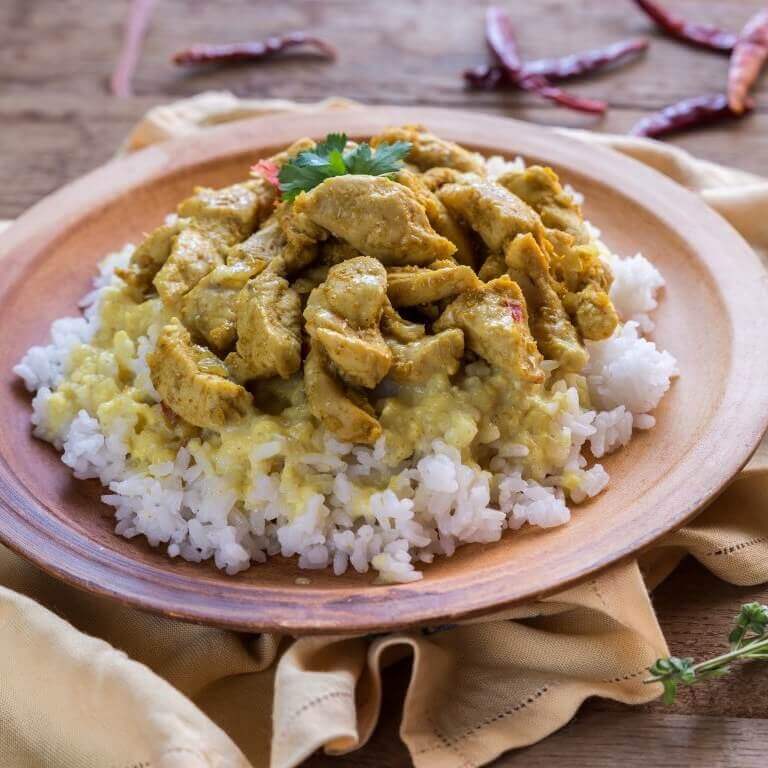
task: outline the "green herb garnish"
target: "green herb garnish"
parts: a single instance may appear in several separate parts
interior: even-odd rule
[[[729,636],[730,651],[716,657],[697,663],[691,658],[670,657],[657,660],[649,669],[652,676],[645,683],[661,682],[664,688],[664,702],[670,704],[674,701],[679,685],[692,685],[707,679],[724,675],[730,671],[731,663],[737,660],[768,660],[768,606],[754,602],[743,605],[736,619],[734,627]]]
[[[328,178],[346,174],[389,175],[401,169],[403,165],[403,160],[411,149],[411,144],[407,142],[381,143],[374,151],[368,143],[361,143],[346,152],[347,135],[334,133],[327,135],[326,139],[311,150],[303,151],[280,169],[279,175],[280,189],[284,200],[291,201],[302,191],[309,191]]]

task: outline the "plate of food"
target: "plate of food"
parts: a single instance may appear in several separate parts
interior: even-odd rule
[[[381,107],[242,121],[115,160],[37,204],[2,237],[1,364],[6,420],[0,438],[0,540],[45,570],[70,583],[162,614],[233,628],[301,633],[381,631],[455,621],[562,589],[646,547],[693,516],[749,459],[768,423],[768,364],[766,274],[756,255],[729,225],[690,193],[633,160],[539,127],[471,113]]]

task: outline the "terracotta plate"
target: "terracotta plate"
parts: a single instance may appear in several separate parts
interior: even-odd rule
[[[0,240],[3,273],[0,291],[0,399],[4,416],[0,439],[0,539],[40,567],[70,583],[166,615],[246,630],[279,630],[302,633],[377,631],[453,620],[558,590],[638,551],[687,520],[726,485],[749,458],[766,426],[768,411],[768,297],[765,273],[757,258],[732,228],[691,194],[637,162],[533,126],[505,119],[450,111],[378,108],[370,110],[265,118],[230,125],[112,162],[42,201],[22,217]],[[355,138],[367,137],[389,124],[422,121],[437,133],[488,154],[517,155],[551,165],[586,196],[586,212],[613,249],[628,256],[641,249],[661,269],[668,285],[657,315],[656,342],[676,356],[682,374],[657,413],[657,428],[637,435],[629,447],[604,461],[612,479],[608,490],[590,503],[577,507],[571,524],[550,531],[530,530],[512,533],[493,545],[470,545],[426,568],[423,581],[398,586],[373,586],[371,576],[299,571],[294,561],[278,558],[230,578],[208,565],[173,561],[138,539],[127,541],[114,534],[110,510],[100,503],[98,483],[74,481],[51,447],[30,437],[30,398],[10,371],[28,346],[45,341],[51,320],[75,313],[77,300],[86,292],[100,256],[154,227],[196,184],[221,185],[245,177],[251,163],[305,134],[317,138],[342,129]],[[309,577],[311,584],[296,584],[298,576]]]

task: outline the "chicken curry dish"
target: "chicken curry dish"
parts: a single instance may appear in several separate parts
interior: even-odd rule
[[[381,414],[375,411],[377,387],[387,376],[400,385],[423,386],[436,374],[455,375],[468,360],[482,359],[512,383],[539,384],[544,381],[543,360],[553,360],[563,372],[579,372],[587,361],[583,341],[610,338],[618,321],[608,293],[612,276],[589,237],[580,212],[551,169],[535,166],[488,180],[474,155],[428,134],[406,129],[385,134],[371,143],[401,135],[412,142],[412,164],[388,177],[361,175],[332,176],[291,202],[278,202],[278,190],[262,176],[218,190],[202,188],[178,207],[179,220],[156,229],[136,250],[128,267],[119,271],[136,301],[160,301],[169,318],[148,361],[153,383],[167,408],[193,427],[215,429],[235,425],[259,410],[249,389],[265,381],[301,376],[310,414],[341,440],[372,445],[382,435]],[[279,165],[310,144],[303,140],[272,160]]]
[[[583,216],[578,197],[550,167],[486,158],[417,126],[403,126],[357,143],[335,133],[319,144],[306,138],[255,164],[249,178],[221,189],[197,188],[162,225],[116,256],[76,335],[47,378],[34,379],[31,358],[16,368],[36,392],[35,433],[64,449],[64,460],[82,477],[98,477],[111,490],[103,499],[116,508],[119,534],[143,536],[190,560],[208,559],[233,573],[272,554],[298,555],[301,567],[373,570],[386,582],[420,578],[415,566],[468,541],[495,541],[506,527],[562,524],[569,516],[567,501],[578,502],[601,491],[608,479],[602,467],[581,455],[589,443],[594,458],[627,443],[633,429],[652,426],[650,413],[674,375],[674,360],[639,335],[638,323],[614,305],[613,271],[632,278]],[[621,397],[621,383],[610,379],[616,357],[634,362],[640,344],[666,372],[666,384],[639,405]],[[101,439],[99,459],[90,455],[85,440]],[[654,275],[651,295],[664,282],[647,260]]]

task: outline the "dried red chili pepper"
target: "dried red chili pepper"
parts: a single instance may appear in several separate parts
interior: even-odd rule
[[[479,90],[493,90],[503,87],[514,87],[515,83],[506,74],[505,70],[500,65],[479,65],[464,71],[463,76],[468,85]]]
[[[609,66],[620,63],[647,50],[649,40],[642,38],[619,41],[603,47],[556,58],[525,61],[520,68],[526,73],[539,75],[551,80],[559,80],[582,76]],[[496,65],[483,65],[465,71],[464,77],[474,88],[492,89],[515,84],[506,75],[503,67]]]
[[[336,51],[334,47],[322,39],[298,31],[281,35],[269,37],[262,41],[215,45],[211,44],[196,45],[176,53],[173,57],[173,61],[178,65],[189,65],[216,62],[234,62],[262,60],[273,56],[290,48],[301,46],[311,47],[326,57],[332,59],[336,58]]]
[[[725,94],[715,94],[689,98],[668,106],[659,111],[640,120],[630,131],[630,135],[649,137],[657,137],[699,126],[724,120],[738,118],[754,107],[753,103],[750,99],[745,103],[745,112],[741,113],[734,112],[729,105],[728,98]]]
[[[603,114],[607,109],[607,102],[577,96],[551,84],[546,78],[533,74],[525,74],[518,78],[517,85],[524,90],[533,92],[562,106],[578,111],[595,114]]]
[[[635,0],[636,5],[644,12],[663,30],[673,37],[693,45],[723,52],[731,52],[737,41],[737,36],[731,33],[712,25],[689,22],[685,19],[667,10],[652,0]]]
[[[132,0],[130,9],[125,29],[122,47],[110,81],[111,92],[118,98],[126,98],[132,95],[132,79],[138,60],[143,39],[145,35],[157,0]]]
[[[768,57],[768,9],[764,9],[751,18],[744,27],[739,36],[731,57],[728,78],[728,97],[730,108],[737,113],[743,112],[750,88],[758,77]]]
[[[491,6],[486,10],[485,28],[486,40],[489,47],[509,76],[513,78],[522,66],[522,62],[518,52],[515,32],[510,17],[502,8]]]
[[[517,86],[524,90],[536,93],[541,96],[571,109],[592,113],[603,113],[607,108],[605,102],[575,96],[551,84],[547,78],[535,73],[527,73],[518,52],[514,29],[509,15],[502,8],[491,6],[486,11],[486,40],[491,50],[500,63],[506,76]]]
[[[602,47],[557,58],[526,61],[523,66],[526,72],[537,74],[556,80],[577,77],[623,61],[645,51],[650,43],[646,38],[634,38],[616,42]]]

